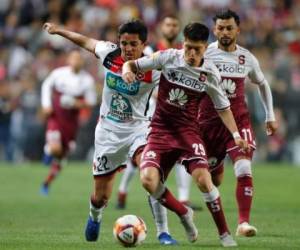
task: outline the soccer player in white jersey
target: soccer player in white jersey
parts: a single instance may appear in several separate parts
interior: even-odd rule
[[[205,144],[209,161],[212,178],[215,185],[219,186],[223,179],[224,163],[224,159],[227,153],[232,160],[234,167],[234,172],[237,180],[236,193],[239,215],[236,235],[250,237],[256,235],[257,229],[253,226],[249,224],[250,220],[250,212],[253,194],[253,189],[251,165],[252,156],[255,149],[255,140],[250,120],[249,113],[245,100],[245,81],[248,77],[252,83],[257,85],[260,92],[260,96],[266,113],[266,134],[273,135],[278,127],[273,110],[272,94],[269,85],[262,72],[258,62],[254,55],[246,49],[237,44],[237,37],[240,31],[239,26],[240,20],[238,15],[230,10],[218,13],[214,18],[215,25],[214,31],[217,41],[211,44],[206,51],[205,57],[209,58],[219,69],[222,79],[221,86],[229,99],[231,104],[231,109],[235,118],[239,131],[243,138],[248,141],[251,149],[248,152],[239,150],[235,145],[234,141],[214,110],[213,104],[208,96],[204,98],[199,107],[199,112],[200,134]]]
[[[147,103],[154,88],[158,82],[160,74],[158,71],[149,71],[139,74],[136,81],[130,85],[126,84],[121,77],[123,63],[129,60],[133,60],[141,57],[144,49],[147,37],[147,28],[140,20],[133,20],[121,25],[118,30],[119,46],[110,42],[104,41],[99,41],[74,32],[69,31],[47,22],[43,27],[51,34],[57,34],[66,38],[97,56],[100,60],[104,68],[105,79],[103,91],[102,102],[100,109],[100,118],[95,131],[95,150],[93,164],[94,186],[94,193],[91,195],[89,216],[85,231],[85,236],[87,241],[97,241],[99,234],[102,214],[111,196],[115,175],[119,170],[125,166],[128,157],[132,160],[133,164],[138,165],[140,160],[140,156],[143,148],[146,143],[146,137],[149,125],[149,120],[146,115],[147,111]],[[165,241],[169,242],[173,240],[168,233]]]
[[[84,64],[84,60],[79,50],[72,50],[68,57],[68,66],[57,68],[46,78],[42,85],[42,94],[41,96],[42,110],[47,119],[45,154],[45,159],[46,163],[51,165],[48,175],[42,185],[41,190],[42,194],[47,195],[49,190],[50,185],[62,168],[61,161],[74,146],[79,124],[78,118],[80,108],[90,108],[96,104],[96,94],[94,80],[92,76],[83,69]]]
[[[171,169],[177,161],[181,162],[192,176],[203,195],[205,201],[218,229],[221,244],[225,247],[237,245],[230,234],[224,215],[218,190],[213,184],[208,169],[208,164],[204,146],[199,135],[198,122],[197,117],[199,104],[206,93],[210,96],[220,116],[235,140],[236,146],[241,147],[241,150],[247,150],[248,146],[247,142],[241,138],[232,115],[229,102],[219,86],[220,75],[215,65],[208,61],[203,59],[203,55],[207,46],[207,41],[209,34],[208,28],[204,25],[199,23],[190,23],[184,29],[184,41],[182,50],[173,49],[157,52],[150,56],[125,63],[123,67],[123,80],[132,84],[138,75],[149,70],[161,69],[162,73],[160,78],[156,110],[151,122],[151,130],[148,137],[147,145],[143,151],[140,167],[140,176],[143,187],[156,199],[163,205],[178,215],[186,231],[188,240],[192,242],[197,241],[198,231],[193,222],[193,210],[177,200],[164,184]]]

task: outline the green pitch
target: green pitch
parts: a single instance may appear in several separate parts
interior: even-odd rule
[[[119,176],[117,179],[115,189],[110,203],[105,212],[99,241],[95,243],[86,243],[83,234],[88,212],[89,198],[92,188],[92,180],[89,163],[69,163],[53,185],[48,197],[44,197],[39,194],[40,183],[47,173],[48,169],[39,164],[29,164],[22,166],[11,166],[1,163],[0,168],[0,249],[27,249],[34,250],[53,249],[57,250],[64,249],[124,249],[114,241],[112,234],[113,223],[120,216],[126,214],[135,214],[141,216],[145,221],[148,227],[147,239],[138,249],[222,249],[219,245],[216,230],[199,193],[193,185],[192,192],[192,203],[204,206],[204,211],[196,212],[195,219],[200,233],[198,241],[193,244],[187,242],[183,228],[174,214],[169,213],[169,226],[172,234],[181,244],[177,247],[164,247],[159,245],[156,236],[153,220],[147,204],[146,194],[139,184],[138,179],[131,183],[127,209],[122,211],[115,209],[116,192]],[[254,170],[255,195],[252,213],[252,222],[258,229],[258,237],[250,238],[238,238],[239,249],[285,249],[300,249],[300,168],[290,167],[283,165],[255,165]],[[223,185],[220,189],[226,214],[232,233],[234,233],[237,225],[237,212],[234,194],[235,181],[232,168],[228,167]],[[170,176],[168,186],[175,191],[175,184],[174,177]]]

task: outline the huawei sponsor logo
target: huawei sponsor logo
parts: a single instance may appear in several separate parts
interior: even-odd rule
[[[180,107],[183,107],[187,102],[188,101],[187,96],[184,91],[185,90],[177,88],[175,89],[171,89],[171,91],[169,93],[169,99],[167,101],[169,104]]]
[[[155,159],[156,157],[156,153],[153,151],[151,150],[147,152],[146,151],[145,156],[146,158]]]
[[[236,84],[233,80],[229,79],[223,79],[223,81],[221,83],[221,87],[224,92],[227,96],[229,98],[235,98],[236,96],[235,89],[236,91]]]

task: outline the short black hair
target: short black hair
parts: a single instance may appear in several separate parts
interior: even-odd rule
[[[140,40],[144,43],[146,42],[148,33],[147,27],[145,25],[141,20],[137,19],[134,19],[120,25],[118,31],[118,37],[120,38],[121,35],[125,33],[134,34],[138,34]]]
[[[235,21],[238,26],[239,26],[240,22],[240,18],[237,13],[229,9],[225,10],[223,10],[216,14],[213,18],[213,19],[216,24],[217,19],[221,19],[224,20],[232,18],[234,18]]]
[[[168,13],[164,15],[163,15],[160,20],[161,22],[165,20],[167,18],[174,19],[179,21],[179,18],[177,14],[173,13]]]
[[[207,26],[201,23],[197,22],[193,22],[186,25],[183,32],[185,39],[188,39],[194,41],[202,41],[207,42],[208,40],[209,34],[209,30]]]

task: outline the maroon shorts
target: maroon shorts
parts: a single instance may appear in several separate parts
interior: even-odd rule
[[[46,142],[50,142],[53,141],[58,142],[62,144],[64,152],[70,151],[70,147],[72,147],[72,143],[75,143],[76,136],[77,132],[77,128],[70,126],[63,126],[56,120],[52,118],[50,118],[47,123],[46,136]]]
[[[167,178],[169,173],[173,167],[176,162],[180,162],[185,166],[188,173],[192,173],[194,169],[199,168],[208,168],[206,153],[203,144],[202,140],[196,132],[181,133],[176,135],[172,134],[160,133],[155,133],[151,132],[149,135],[147,144],[143,151],[142,157],[142,161],[140,167],[141,169],[149,167],[154,167],[158,168],[161,174],[162,181],[165,181]]]
[[[218,168],[223,168],[223,162],[227,153],[233,162],[240,157],[252,159],[254,150],[256,149],[255,138],[248,114],[240,117],[236,118],[236,121],[241,137],[247,141],[251,148],[250,152],[242,151],[239,147],[235,145],[234,139],[229,131],[225,126],[220,119],[214,122],[200,125],[200,135],[203,140],[206,149],[208,161],[209,166],[211,173],[218,173],[224,171]]]

